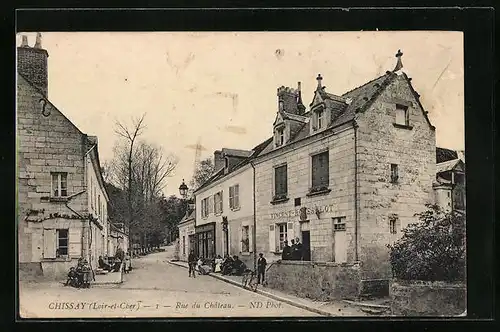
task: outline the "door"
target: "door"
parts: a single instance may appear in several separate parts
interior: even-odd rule
[[[341,230],[335,230],[334,233],[334,248],[335,262],[340,263],[346,262],[347,260],[346,239],[346,233],[345,229]]]
[[[302,236],[303,254],[303,260],[305,261],[309,261],[311,260],[310,251],[310,231],[303,231],[301,232]]]

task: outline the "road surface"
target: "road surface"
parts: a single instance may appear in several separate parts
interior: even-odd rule
[[[199,276],[189,279],[187,269],[172,265],[167,262],[172,256],[172,247],[167,247],[167,251],[146,256],[133,260],[133,272],[124,275],[124,282],[119,285],[104,285],[87,289],[76,289],[54,282],[50,283],[28,284],[20,286],[20,313],[22,318],[114,318],[155,317],[159,318],[182,317],[310,317],[319,315],[229,284],[209,276]]]

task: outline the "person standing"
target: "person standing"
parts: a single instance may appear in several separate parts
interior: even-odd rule
[[[265,273],[267,262],[265,258],[263,257],[263,253],[259,253],[259,258],[257,262],[258,278],[258,284],[260,284],[262,279],[262,284],[264,284],[265,280]]]
[[[289,260],[291,255],[291,249],[289,245],[287,240],[285,240],[284,243],[284,245],[282,253],[282,260]]]
[[[297,237],[295,241],[295,260],[302,260],[303,258],[303,246],[300,242],[300,239]]]
[[[197,261],[196,254],[195,256],[193,249],[188,256],[189,275],[190,278],[191,276],[191,274],[194,278],[196,277],[195,268]]]

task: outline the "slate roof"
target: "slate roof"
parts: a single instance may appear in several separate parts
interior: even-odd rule
[[[441,163],[447,161],[458,159],[458,155],[456,151],[444,148],[436,147],[436,163]]]
[[[292,120],[304,123],[308,121],[309,118],[306,116],[299,115],[290,113],[283,111],[281,112],[284,120],[285,119]]]
[[[243,150],[235,149],[222,148],[222,153],[230,156],[247,158],[248,157],[251,155],[252,151]]]
[[[436,165],[436,173],[440,173],[453,170],[456,166],[462,163],[463,165],[463,162],[459,159],[452,159],[454,160],[449,160],[444,162],[438,163]]]

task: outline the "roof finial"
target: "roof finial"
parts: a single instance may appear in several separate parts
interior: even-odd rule
[[[35,48],[40,49],[42,48],[41,41],[41,34],[39,31],[36,36],[36,41],[34,47]]]
[[[27,36],[26,35],[22,35],[22,38],[21,47],[29,47],[28,42]]]
[[[322,74],[318,74],[317,78],[316,78],[318,82],[318,84],[317,89],[321,89],[322,85],[322,80],[324,78],[320,75]]]
[[[395,68],[394,68],[393,72],[395,72],[403,68],[403,66],[401,58],[403,55],[404,54],[400,51],[402,50],[398,50],[397,54],[395,55],[397,59],[397,63]]]

